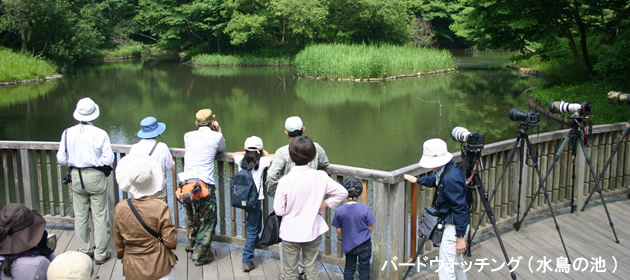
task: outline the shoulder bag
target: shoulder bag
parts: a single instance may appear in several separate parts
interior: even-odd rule
[[[437,200],[437,196],[440,190],[442,190],[443,184],[443,179],[445,175],[453,165],[448,166],[441,175],[440,180],[438,184],[438,188],[434,194],[433,199],[431,206],[426,206],[423,214],[421,220],[419,230],[423,238],[430,239],[435,247],[439,247],[441,243],[442,238],[445,226],[444,218],[448,215],[448,211],[445,215],[439,215],[439,205],[436,205]]]

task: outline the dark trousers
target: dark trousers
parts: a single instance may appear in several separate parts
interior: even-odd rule
[[[359,279],[363,280],[366,279],[370,279],[370,262],[372,251],[372,247],[371,238],[360,245],[345,254],[346,262],[344,272],[344,280],[353,280],[356,269],[357,263],[358,260],[358,265]]]

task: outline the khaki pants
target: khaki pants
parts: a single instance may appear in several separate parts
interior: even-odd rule
[[[322,239],[320,235],[314,241],[302,243],[297,243],[282,241],[283,267],[284,279],[295,279],[299,276],[298,269],[298,258],[301,251],[304,259],[305,272],[308,279],[318,279],[317,264]]]
[[[79,177],[79,169],[72,169],[72,184],[73,206],[75,217],[75,232],[78,237],[78,250],[87,254],[92,251],[90,236],[89,217],[91,216],[93,221],[95,246],[94,257],[97,260],[104,260],[107,252],[108,242],[108,238],[106,218],[107,196],[106,192],[107,186],[107,180],[103,172],[90,168],[80,169],[81,175]]]
[[[163,201],[168,205],[167,196],[167,190],[165,186],[161,191],[159,191],[152,195],[153,198],[159,199]]]

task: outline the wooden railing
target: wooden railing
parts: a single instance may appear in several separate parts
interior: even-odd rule
[[[393,268],[392,263],[405,263],[415,254],[418,241],[416,231],[418,219],[425,205],[429,205],[433,194],[433,189],[406,183],[402,174],[425,175],[431,171],[420,167],[416,164],[389,172],[331,164],[326,171],[339,182],[351,175],[363,179],[364,187],[362,202],[371,206],[376,221],[373,233],[373,255],[372,276],[377,279],[400,279],[404,267]],[[36,142],[0,141],[1,162],[3,169],[0,178],[5,188],[0,194],[0,204],[15,202],[23,203],[33,209],[38,209],[50,221],[72,223],[72,201],[68,186],[62,184],[61,179],[66,169],[56,163],[57,142]],[[518,152],[508,164],[506,160],[516,141],[514,139],[486,145],[482,152],[482,158],[485,168],[480,174],[484,186],[490,194],[496,193],[491,202],[496,221],[502,227],[509,226],[522,216],[539,186],[539,179],[534,169],[529,166],[520,167]],[[567,146],[563,151],[545,183],[554,209],[565,208],[569,206],[573,192],[577,208],[582,205],[595,183],[580,149],[573,161],[571,147]],[[218,154],[215,169],[217,183],[218,223],[215,241],[243,244],[245,236],[245,212],[230,206],[228,192],[230,178],[235,174],[235,165],[229,153]],[[630,151],[628,141],[624,139],[601,180],[600,186],[606,196],[629,194],[630,176]],[[626,123],[593,126],[592,145],[588,149],[594,170],[598,176],[613,150]],[[544,177],[569,129],[528,136],[538,154],[540,170]],[[322,261],[342,266],[344,261],[339,240],[334,230],[329,230],[324,237],[324,249],[321,253]],[[114,180],[115,173],[108,178],[109,217],[113,219],[113,210],[116,203],[127,196],[120,192]],[[184,150],[180,148],[171,148],[171,152],[177,163],[169,178],[170,194],[176,184],[176,174],[182,171]],[[174,222],[180,228],[179,234],[185,235],[182,209],[170,195],[169,203],[172,207]],[[536,199],[527,217],[550,213],[542,192]],[[111,145],[118,160],[128,152],[130,145]],[[471,213],[472,227],[477,225],[484,211],[482,205],[477,205],[477,210]],[[433,257],[437,250],[428,244],[422,249],[423,256]],[[486,217],[481,223],[481,233],[493,230]],[[272,207],[272,199],[266,199],[263,208],[265,218]],[[330,227],[334,210],[327,209],[323,216]],[[454,156],[456,162],[462,161],[458,151]],[[499,177],[505,167],[505,176],[499,182]],[[590,201],[600,201],[597,194]],[[277,251],[277,247],[272,246],[268,249]],[[575,175],[571,170],[575,164]],[[602,226],[607,226],[603,219]]]

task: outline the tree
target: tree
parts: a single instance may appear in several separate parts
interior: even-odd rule
[[[625,1],[613,0],[559,0],[551,1],[535,0],[529,1],[461,0],[465,7],[459,16],[454,17],[456,22],[451,26],[458,35],[468,39],[480,48],[486,48],[520,50],[526,49],[530,43],[535,42],[555,41],[556,38],[565,38],[576,61],[593,76],[593,69],[588,41],[590,35],[600,32],[611,34],[612,22],[624,22],[627,26],[627,18],[630,7]]]

